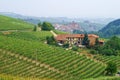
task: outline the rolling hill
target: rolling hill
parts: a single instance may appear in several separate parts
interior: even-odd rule
[[[21,20],[12,18],[10,17],[8,17],[0,15],[0,31],[9,30],[21,30],[32,29],[34,25],[29,23],[27,23]]]
[[[104,77],[103,72],[105,71],[106,65],[107,60],[113,60],[116,62],[116,58],[114,57],[108,58],[106,57],[101,59],[101,57],[99,56],[95,58],[94,59],[82,54],[80,54],[74,51],[64,49],[64,48],[46,44],[46,37],[48,36],[52,36],[52,33],[49,31],[42,31],[38,32],[28,31],[26,32],[23,31],[19,32],[10,32],[9,34],[5,34],[1,32],[0,33],[0,80],[85,80],[83,79],[92,80],[101,80],[99,79],[105,80]],[[8,33],[10,29],[11,30],[18,29],[16,30],[32,29],[32,24],[27,23],[20,20],[3,16],[0,16],[1,21],[0,26],[0,30],[8,30]],[[117,79],[119,80],[119,77],[112,77],[112,79]],[[117,67],[119,67],[120,64],[119,61],[116,63],[118,63]],[[63,33],[58,31],[54,31],[57,33]],[[111,76],[110,79],[108,76],[107,80],[111,80]],[[117,59],[118,61],[119,60],[119,56]]]
[[[115,35],[120,35],[120,19],[116,19],[118,20],[115,20],[111,22],[99,31],[100,34],[101,32],[101,36],[104,37],[111,37]]]

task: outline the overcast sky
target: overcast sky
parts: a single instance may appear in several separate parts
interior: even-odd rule
[[[0,0],[0,12],[12,12],[21,14],[30,16],[47,17],[67,17],[74,18],[72,17],[78,18],[76,17],[82,18],[80,17],[97,18],[120,18],[120,0]]]

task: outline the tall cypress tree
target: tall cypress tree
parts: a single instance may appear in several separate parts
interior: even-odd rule
[[[33,31],[37,31],[37,26],[35,24]]]
[[[90,39],[89,41],[88,36],[88,34],[86,34],[88,33],[84,34],[84,38],[82,42],[83,45],[88,46],[89,46]]]
[[[99,41],[98,38],[96,38],[95,45],[99,45]]]

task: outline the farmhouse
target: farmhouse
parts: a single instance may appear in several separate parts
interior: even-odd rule
[[[82,45],[82,42],[84,38],[84,34],[61,34],[56,36],[56,41],[61,44],[68,43],[71,45]],[[89,45],[93,46],[94,44],[95,46],[96,39],[100,37],[94,34],[88,34],[88,39],[90,40]]]

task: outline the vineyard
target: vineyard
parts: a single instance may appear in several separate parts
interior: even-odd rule
[[[111,62],[111,61],[117,64],[117,66],[120,70],[120,56],[95,56],[95,60],[96,59],[105,63]]]
[[[92,58],[83,54],[87,49],[83,49],[83,53],[76,52],[71,50],[68,50],[64,48],[52,45],[50,45],[46,44],[46,37],[54,36],[52,35],[54,34],[50,31],[35,31],[37,32],[32,31],[32,30],[34,26],[33,24],[27,23],[21,20],[8,17],[0,15],[0,80],[120,80],[120,77],[114,76],[116,77],[105,77],[103,73],[105,71],[106,67],[106,63],[112,61],[117,64],[118,69],[120,69],[120,57],[118,56],[105,56],[97,55],[93,57]],[[66,32],[59,31],[55,30],[52,30],[57,34],[65,34]]]
[[[15,76],[30,77],[40,78],[57,79],[64,80],[81,80],[81,79],[93,77],[94,78],[100,76],[102,76],[102,74],[105,68],[105,65],[97,62],[84,56],[79,55],[72,51],[66,51],[65,49],[58,47],[50,46],[46,44],[41,42],[42,41],[37,40],[37,37],[39,38],[39,35],[43,35],[42,32],[40,33],[21,33],[15,34],[15,33],[5,36],[1,35],[0,38],[0,48],[2,49],[1,52],[1,61],[0,68],[1,73],[7,74],[11,74]],[[10,53],[19,54],[17,55],[18,57],[22,56],[28,58],[26,59],[31,59],[30,62],[23,61],[23,59],[19,60],[18,58],[11,56],[7,55],[2,55],[6,53]],[[36,37],[34,39],[33,36],[28,36],[29,34],[34,35],[36,35]],[[48,33],[45,34],[49,34],[46,36],[48,36],[52,35]],[[38,65],[34,65],[33,62],[36,64],[38,64]],[[39,34],[38,37],[36,34]],[[40,65],[45,65],[43,66],[39,67],[41,66]],[[7,67],[2,67],[5,66]],[[9,58],[7,58],[8,56]],[[26,35],[23,35],[24,34]]]

